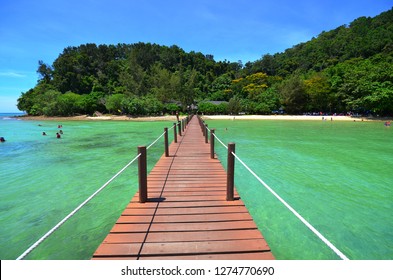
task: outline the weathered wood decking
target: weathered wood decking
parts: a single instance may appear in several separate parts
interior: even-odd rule
[[[268,245],[253,221],[244,204],[235,192],[235,201],[226,201],[226,173],[220,162],[216,159],[210,159],[210,146],[206,144],[196,117],[190,121],[183,136],[178,138],[178,143],[172,143],[169,148],[170,157],[163,155],[148,176],[148,202],[142,204],[138,202],[138,192],[128,205],[108,235],[93,255],[93,259],[227,259],[274,259]]]

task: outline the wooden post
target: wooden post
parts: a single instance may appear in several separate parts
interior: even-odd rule
[[[210,132],[210,155],[211,159],[214,159],[215,155],[214,147],[215,143],[214,135],[213,134],[215,133],[215,129],[211,129]]]
[[[234,167],[235,163],[234,160],[234,156],[231,152],[235,153],[235,143],[228,143],[228,148],[227,167],[227,195],[226,200],[229,201],[233,201],[234,199]]]
[[[205,127],[205,134],[204,132],[205,138],[205,143],[208,143],[208,124],[206,124]]]
[[[147,200],[148,195],[147,192],[147,169],[146,150],[146,146],[138,146],[138,154],[141,154],[139,158],[138,159],[139,189],[139,202],[144,204]]]
[[[174,131],[174,142],[177,143],[177,134],[176,127],[176,123],[173,123]]]
[[[178,124],[178,128],[179,136],[182,136],[181,127],[181,123],[179,120]]]
[[[164,129],[164,137],[165,153],[165,157],[169,157],[168,141],[168,129],[166,126]]]

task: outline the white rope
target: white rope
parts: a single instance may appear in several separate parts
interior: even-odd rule
[[[164,135],[165,135],[165,130],[157,139],[146,148],[147,150],[151,147]],[[174,128],[175,125],[174,125],[168,129],[168,131]]]
[[[68,220],[86,204],[107,186],[127,168],[137,159],[142,155],[140,153],[124,167],[109,180],[101,187],[82,203],[57,224],[43,236],[18,257],[17,260],[20,260],[24,258],[32,251],[37,247],[47,238],[61,226]],[[149,145],[146,149],[148,149],[154,145],[165,133],[165,130],[154,142]],[[169,129],[173,129],[175,125],[174,125]]]
[[[229,148],[216,136],[213,132],[213,136],[227,149]]]
[[[316,235],[331,249],[342,259],[344,260],[348,260],[348,258],[338,249],[328,240],[316,229],[305,219],[294,209],[283,199],[272,189],[261,179],[245,164],[236,154],[232,152],[232,153],[235,157],[252,175],[266,188],[281,202],[301,221]]]
[[[233,151],[232,153],[237,160],[268,190],[282,203],[302,222],[330,248],[332,250],[342,259],[345,260],[350,260],[346,256],[327,239],[316,229],[305,219],[294,209],[283,199],[269,186],[260,178],[256,174],[256,173],[249,168]],[[227,149],[229,148],[214,134],[213,134],[216,139]]]
[[[217,137],[215,133],[213,133],[213,136],[227,149],[229,148]],[[208,126],[204,125],[205,128],[210,132],[211,131]]]
[[[139,158],[141,154],[140,153],[124,167],[101,187],[88,198],[83,202],[69,214],[62,220],[50,230],[36,242],[31,246],[22,254],[15,260],[20,260],[24,258],[33,250],[39,245],[48,237],[54,232],[63,224],[69,219],[94,197],[108,185],[117,177],[127,168],[137,159]]]
[[[146,148],[147,150],[155,144],[165,133],[164,131],[157,139]]]
[[[175,129],[173,128],[177,125],[175,124],[171,126],[168,130]]]

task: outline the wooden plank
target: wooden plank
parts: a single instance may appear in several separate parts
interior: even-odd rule
[[[250,240],[238,240],[216,241],[207,241],[179,242],[155,243],[145,243],[142,248],[140,255],[157,255],[188,254],[217,253],[227,253],[250,252],[254,252],[271,251],[265,240],[261,239],[253,239],[251,243]],[[121,249],[120,245],[117,249]]]
[[[144,233],[120,233],[108,235],[102,243],[139,243],[145,241],[150,243],[165,242],[180,242],[199,241],[230,240],[255,239],[259,239],[263,238],[260,232],[256,229],[248,229],[246,230],[226,230],[220,231],[182,232],[179,234],[176,232],[152,232],[147,235]]]
[[[149,223],[153,221],[156,223],[184,223],[188,222],[192,223],[199,222],[212,222],[235,221],[245,221],[252,220],[251,216],[247,213],[217,213],[215,214],[209,214],[211,215],[204,214],[198,215],[200,214],[187,215],[189,214],[177,215],[172,215],[154,216],[154,220],[152,220],[152,216],[135,216],[123,215],[118,219],[117,223]]]
[[[186,260],[272,260],[275,258],[269,250],[268,252],[248,253],[250,252],[244,253],[236,253],[218,254],[214,253],[210,254],[196,254],[190,255],[174,256],[170,255],[166,256],[162,255],[158,256],[142,256],[138,259],[143,260],[180,260],[178,259]],[[133,259],[132,257],[124,259]]]
[[[167,224],[163,223],[143,224],[115,224],[113,228],[111,229],[111,233],[132,232],[143,232],[149,230],[149,232],[161,232],[170,231],[174,232],[195,231],[204,231],[223,230],[258,229],[253,221],[232,221],[228,222],[226,221],[224,222],[214,222],[208,223],[204,222],[186,223],[181,223]]]
[[[217,254],[211,253],[213,254],[184,255],[180,256],[176,255],[170,255],[166,256],[164,255],[156,256],[124,257],[117,257],[116,260],[138,260],[136,259],[143,260],[180,260],[178,259],[187,260],[273,260],[274,258],[271,252],[261,252],[259,253],[251,253],[221,254]],[[113,257],[93,257],[93,260],[113,260]]]
[[[224,206],[222,207],[229,206],[244,206],[244,204],[242,200],[227,201],[220,199],[222,200],[214,201],[188,201],[187,203],[187,207],[211,207]],[[185,204],[182,202],[171,202],[165,201],[165,203],[161,202],[160,203],[156,202],[149,202],[142,204],[138,203],[135,199],[134,201],[132,201],[128,204],[127,208],[155,208],[159,206],[161,208],[172,208],[185,207]]]
[[[225,196],[205,196],[201,195],[203,196],[194,196],[190,197],[184,196],[174,196],[162,197],[163,201],[168,202],[196,202],[200,201],[202,202],[215,201],[219,201],[225,199]],[[135,197],[131,200],[134,201],[139,201],[139,197]],[[157,198],[157,196],[150,196],[149,194],[148,198],[150,199]]]
[[[122,215],[152,215],[155,213],[156,216],[163,215],[167,215],[198,214],[203,214],[226,213],[249,213],[245,207],[237,206],[225,206],[223,207],[189,207],[167,208],[157,208],[159,209],[149,208],[141,209],[127,208],[123,211]]]
[[[97,256],[143,256],[172,255],[181,255],[215,253],[215,254],[232,253],[241,253],[266,252],[271,250],[264,239],[253,239],[251,243],[250,240],[238,240],[216,241],[203,241],[181,242],[149,243],[144,243],[141,247],[141,243],[108,243],[102,244],[97,250],[95,254]]]
[[[178,137],[178,143],[172,143],[169,148],[169,158],[163,155],[151,171],[148,177],[148,201],[142,204],[138,202],[140,195],[136,193],[107,236],[91,258],[95,260],[114,259],[191,259],[274,259],[269,247],[253,220],[236,191],[234,201],[226,201],[226,172],[218,159],[210,159],[209,145],[205,143],[197,119],[193,118],[183,135]]]

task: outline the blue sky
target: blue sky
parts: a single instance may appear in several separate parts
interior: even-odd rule
[[[88,43],[107,44],[147,42],[170,46],[177,45],[186,51],[193,51],[214,55],[215,61],[224,60],[235,62],[240,60],[244,63],[257,60],[265,54],[281,52],[301,42],[307,41],[321,33],[349,23],[360,16],[368,16],[373,17],[392,8],[393,0],[332,0],[328,1],[294,0],[167,0],[17,0],[1,0],[0,7],[0,112],[18,112],[16,105],[18,97],[24,92],[35,86],[38,77],[36,72],[39,59],[51,65],[65,47]]]

